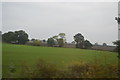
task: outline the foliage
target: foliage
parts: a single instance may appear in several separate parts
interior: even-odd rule
[[[35,41],[37,39],[31,39],[31,41]]]
[[[63,39],[63,42],[66,43],[65,33],[59,33],[60,40],[61,39]]]
[[[75,44],[75,41],[70,42],[73,44]]]
[[[11,32],[5,33],[2,35],[2,41],[9,43],[12,43],[14,41],[15,42],[16,41],[15,38],[15,33],[10,31]]]
[[[64,41],[61,37],[59,40],[58,38],[58,43],[59,47],[63,47],[64,43]]]
[[[52,64],[40,59],[40,61],[39,59],[34,68],[35,69],[31,69],[32,67],[27,66],[29,65],[24,65],[22,66],[22,70],[21,77],[26,78],[118,78],[117,73],[117,69],[118,69],[117,65],[107,65],[107,67],[101,66],[103,65],[95,64],[91,65],[91,64],[80,62],[75,62],[67,66],[66,65],[66,69],[60,69],[54,64]]]
[[[15,38],[17,42],[18,40],[18,44],[25,44],[28,40],[28,34],[24,32],[26,31],[21,30],[17,31],[15,31]]]
[[[92,47],[92,45],[88,40],[84,40],[84,36],[81,34],[79,33],[74,36],[74,40],[76,41],[76,48],[87,49]]]
[[[117,46],[116,50],[119,54],[120,52],[120,40],[116,41],[112,43]]]
[[[48,38],[47,42],[48,46],[54,46],[55,44],[55,42],[53,38]]]
[[[33,42],[33,46],[40,46],[42,42],[39,40],[34,40]]]
[[[63,47],[63,46],[66,41],[65,37],[65,33],[60,33],[57,35],[53,36],[54,42],[55,40],[55,45],[58,45],[59,47]]]
[[[63,38],[61,39],[65,38],[65,33],[59,33],[60,38]]]
[[[92,46],[92,44],[87,40],[85,40],[84,43],[84,48],[87,49],[91,48]]]
[[[44,40],[41,41],[46,42],[45,38]]]
[[[74,40],[76,41],[76,48],[84,48],[83,41],[84,43],[84,36],[81,34],[79,33],[74,36]]]
[[[28,41],[27,40],[26,45],[33,45],[33,41]]]
[[[4,33],[2,36],[2,40],[5,42],[10,43],[23,44],[25,44],[29,39],[28,40],[28,35],[25,31],[21,30],[13,32],[9,31],[8,33]]]
[[[53,39],[56,39],[57,41],[58,37],[56,34],[54,37],[53,35]]]
[[[74,38],[74,40],[78,43],[76,44],[81,43],[84,41],[84,36],[81,34],[79,33],[75,35]]]
[[[35,69],[36,73],[36,77],[39,77],[37,78],[42,77],[47,78],[45,77],[50,78],[55,77],[57,71],[56,67],[57,68],[56,66],[46,62],[46,61],[40,59],[40,61],[39,59],[36,65],[36,71]]]
[[[96,43],[93,45],[97,46],[100,44]]]
[[[16,72],[16,68],[15,65],[10,65],[9,67],[9,71],[12,73]]]
[[[39,59],[35,65],[33,70],[32,67],[27,65],[28,64],[22,64],[21,76],[24,78],[52,78],[56,76],[57,71],[57,67],[54,65],[46,62],[46,61]]]
[[[107,46],[107,44],[105,43],[103,43],[103,46]]]
[[[33,40],[26,42],[27,45],[37,46],[41,46],[42,42],[41,40],[33,39],[35,40],[31,39]]]
[[[48,46],[56,46],[63,47],[63,46],[66,41],[65,37],[65,33],[59,33],[59,35],[56,35],[51,38],[48,38],[47,42]]]

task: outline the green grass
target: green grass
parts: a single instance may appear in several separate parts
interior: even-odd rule
[[[2,56],[3,66],[3,74],[5,74],[8,70],[8,66],[12,64],[16,65],[18,67],[22,65],[20,64],[26,63],[30,65],[34,65],[35,63],[38,59],[42,59],[48,62],[55,64],[61,68],[63,68],[67,65],[72,63],[73,62],[77,61],[81,61],[92,64],[96,64],[96,63],[104,65],[105,64],[117,64],[117,53],[113,52],[104,51],[90,50],[83,49],[67,48],[63,48],[49,47],[33,46],[21,45],[5,44],[4,42],[3,47],[3,52]],[[5,78],[5,75],[4,76]]]

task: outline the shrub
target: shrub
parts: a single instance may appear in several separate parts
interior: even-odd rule
[[[47,42],[48,46],[52,46],[51,47],[55,45],[55,42],[53,38],[48,38]]]
[[[34,42],[33,40],[33,45],[36,46],[40,46],[42,42],[39,40],[35,40]]]
[[[39,77],[38,78],[40,77],[45,78],[51,78],[55,77],[57,72],[57,67],[56,69],[55,65],[48,63],[43,60],[38,60],[38,62],[37,62],[35,71],[36,73],[35,72],[35,77]]]
[[[63,47],[64,43],[64,41],[61,37],[59,40],[58,38],[58,43],[59,47]]]
[[[36,65],[31,67],[25,64],[22,65],[22,71],[21,72],[23,77],[26,78],[54,78],[55,77],[57,72],[57,67],[56,69],[55,65],[48,63],[43,60],[37,60],[39,61],[35,64]]]
[[[89,68],[90,66],[84,63],[78,62],[77,62],[73,63],[73,64],[68,66],[68,72],[71,74],[69,76],[73,78],[86,78],[89,71]]]
[[[35,41],[30,41],[26,42],[26,45],[39,46],[42,44],[42,41],[38,40],[33,40]]]
[[[33,66],[31,67],[25,64],[22,65],[22,72],[21,76],[24,78],[118,78],[118,74],[117,76],[118,70],[118,66],[116,65],[108,65],[108,64],[105,66],[97,64],[91,64],[80,62],[75,62],[69,65],[64,69],[60,69],[54,65],[46,62],[43,60],[38,60],[34,67]]]

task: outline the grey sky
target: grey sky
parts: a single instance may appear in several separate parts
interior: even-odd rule
[[[80,2],[76,3],[72,2],[67,3],[63,2],[59,3],[51,2],[46,3],[38,2],[40,3],[30,2],[32,3],[28,2],[16,2],[18,3],[12,2],[5,2],[3,3],[2,4],[2,13],[3,11],[2,19],[3,23],[2,24],[2,30],[3,32],[19,30],[24,30],[29,34],[29,38],[46,39],[53,36],[58,34],[62,32],[66,33],[66,37],[68,42],[74,41],[73,40],[73,36],[77,33],[82,33],[85,38],[86,39],[87,39],[93,43],[97,42],[101,44],[104,42],[111,45],[113,41],[117,40],[118,36],[118,26],[114,19],[118,14],[118,11],[117,2]]]

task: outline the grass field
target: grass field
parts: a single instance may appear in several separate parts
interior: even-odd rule
[[[13,64],[18,67],[22,64],[25,63],[29,64],[31,66],[35,64],[35,63],[38,59],[42,59],[48,62],[55,64],[60,68],[64,68],[66,65],[70,64],[75,61],[81,61],[92,64],[96,64],[96,63],[104,65],[107,64],[117,64],[117,53],[113,52],[103,51],[91,50],[81,49],[69,48],[65,48],[49,47],[34,46],[20,45],[6,44],[4,43],[2,48],[3,50],[2,58],[3,66],[3,77],[7,77],[5,75],[8,70],[8,67],[12,64]],[[19,67],[18,70],[19,72]]]

